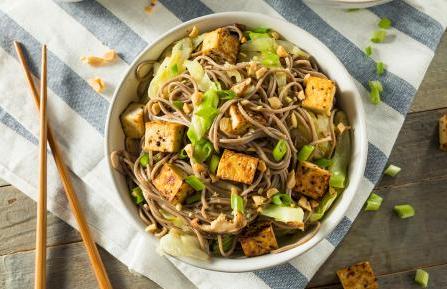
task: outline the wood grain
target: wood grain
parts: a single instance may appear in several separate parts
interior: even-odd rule
[[[70,244],[48,248],[47,271],[47,288],[52,289],[60,289],[64,288],[77,289],[98,289],[84,246],[81,242]],[[0,257],[0,288],[17,289],[32,288],[33,280],[33,266],[34,252],[28,252],[17,253]],[[156,283],[143,276],[137,275],[130,273],[127,267],[101,248],[99,248],[101,257],[106,265],[106,269],[115,288],[126,289],[126,288],[139,289],[156,289],[160,288]]]
[[[418,92],[410,112],[415,112],[431,110],[444,107],[447,107],[447,33],[444,33],[433,60],[429,67],[422,83],[418,90]]]

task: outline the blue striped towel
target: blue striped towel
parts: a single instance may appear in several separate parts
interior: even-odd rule
[[[37,191],[37,165],[29,160],[37,160],[37,146],[38,124],[36,112],[27,90],[12,44],[13,39],[25,44],[33,72],[38,77],[38,63],[41,43],[47,43],[49,47],[49,111],[52,125],[67,161],[80,200],[87,214],[88,221],[98,243],[131,269],[150,278],[165,288],[239,289],[252,288],[303,288],[336,247],[347,232],[373,187],[377,183],[411,103],[447,24],[447,2],[443,0],[397,0],[385,5],[350,13],[307,4],[296,0],[247,0],[241,1],[197,0],[160,0],[149,16],[143,10],[147,0],[122,1],[118,0],[102,0],[67,3],[49,1],[5,0],[0,2],[0,122],[0,176],[34,199]],[[252,11],[286,19],[314,35],[330,48],[348,69],[364,98],[369,144],[367,168],[360,189],[345,216],[332,233],[311,250],[290,262],[270,269],[249,273],[232,274],[205,271],[155,254],[153,240],[133,222],[121,203],[107,175],[103,148],[104,126],[111,95],[121,76],[138,53],[149,43],[166,30],[186,20],[207,14],[231,10],[236,11]],[[362,53],[379,19],[385,16],[392,20],[393,26],[390,32],[395,40],[374,46],[374,55],[388,65],[382,79],[384,88],[382,104],[375,106],[368,102],[368,80],[375,79],[375,62]],[[74,227],[75,222],[71,215],[53,162],[49,162],[49,210]],[[116,64],[96,69],[83,65],[79,60],[80,56],[92,54],[100,55],[108,48],[116,49],[121,57]],[[104,78],[109,88],[102,94],[94,93],[85,80],[97,75]],[[9,288],[24,288],[24,284],[18,281]]]

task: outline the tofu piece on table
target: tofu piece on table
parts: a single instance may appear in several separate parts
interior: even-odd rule
[[[255,175],[258,163],[258,159],[254,157],[240,153],[237,153],[229,150],[225,150],[220,160],[217,171],[217,177],[227,180],[248,184],[252,183]]]
[[[266,254],[278,248],[278,244],[273,230],[272,224],[268,222],[257,224],[256,223],[255,228],[251,228],[240,238],[240,242],[245,256],[252,257]]]
[[[294,191],[310,197],[316,200],[323,196],[326,192],[329,184],[329,180],[331,175],[329,171],[325,170],[314,164],[306,161],[303,161],[298,164],[296,175],[296,184],[294,188]]]
[[[144,122],[144,105],[136,102],[131,102],[128,106],[125,111],[121,114],[120,119],[123,130],[126,137],[133,138],[141,138],[144,134],[145,129]]]
[[[181,144],[184,131],[184,126],[176,123],[161,121],[151,121],[146,123],[144,151],[174,152],[179,151]]]
[[[439,135],[440,149],[444,151],[447,151],[447,114],[444,114],[439,120]]]
[[[335,84],[332,80],[311,76],[307,80],[305,90],[305,98],[302,102],[302,106],[316,113],[324,114],[330,116],[336,90]]]
[[[224,62],[235,63],[239,49],[239,40],[237,36],[233,35],[226,29],[222,28],[215,29],[217,30],[206,33],[203,40],[201,52],[205,55],[207,55],[217,62],[224,63]]]
[[[338,270],[337,274],[342,284],[344,289],[377,289],[379,288],[376,277],[369,262],[362,262],[349,267]]]
[[[171,204],[175,205],[183,202],[186,197],[195,190],[184,181],[185,176],[175,165],[169,164],[164,164],[157,175],[152,182],[153,184],[165,199],[167,199]]]

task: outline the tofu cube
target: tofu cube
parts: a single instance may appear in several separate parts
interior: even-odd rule
[[[124,112],[120,116],[121,123],[125,136],[131,138],[141,138],[144,134],[144,105],[136,102],[131,102],[128,106]]]
[[[193,188],[188,185],[184,180],[185,176],[175,165],[169,164],[164,164],[157,175],[152,182],[155,187],[161,194],[164,198],[168,200],[171,204],[175,205],[183,202],[186,197],[192,192],[193,192]]]
[[[227,62],[232,63],[236,63],[237,56],[239,49],[239,41],[238,37],[233,35],[226,29],[222,28],[219,28],[211,32],[206,33],[203,41],[201,50],[204,55],[208,55],[217,62],[222,63]]]
[[[262,223],[258,224],[247,232],[240,238],[240,242],[245,256],[252,257],[266,254],[278,248],[278,244],[274,233],[273,228],[271,223]]]
[[[439,135],[440,149],[444,151],[447,151],[447,114],[444,115],[444,116],[439,119]]]
[[[349,267],[338,270],[337,274],[344,289],[377,289],[379,288],[376,276],[375,275],[369,262],[362,262]]]
[[[220,160],[217,171],[217,177],[223,179],[247,184],[251,184],[253,181],[258,163],[259,160],[257,158],[247,155],[239,153],[234,152],[229,150],[225,150]]]
[[[230,107],[229,111],[231,122],[232,133],[237,134],[244,134],[248,129],[250,125],[248,121],[243,117],[238,108],[236,104],[235,104]]]
[[[144,147],[144,151],[174,152],[176,152],[180,150],[182,140],[184,131],[184,126],[176,123],[167,122],[163,121],[151,121],[146,123],[145,142]]]
[[[331,80],[310,76],[307,80],[305,90],[305,98],[302,102],[302,106],[316,113],[324,114],[330,116],[336,90],[335,83]]]
[[[328,189],[329,181],[331,175],[329,171],[323,169],[312,163],[305,161],[299,163],[296,174],[296,184],[294,190],[296,192],[310,197],[316,200],[323,196]]]

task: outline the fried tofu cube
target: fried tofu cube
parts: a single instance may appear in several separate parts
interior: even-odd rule
[[[145,129],[144,124],[144,105],[136,102],[131,102],[128,106],[124,112],[120,116],[121,123],[125,136],[131,138],[141,138],[144,134]]]
[[[317,113],[324,114],[330,116],[336,90],[335,84],[332,80],[311,76],[307,80],[305,91],[305,98],[302,102],[302,106]]]
[[[273,228],[271,223],[261,223],[250,229],[240,238],[240,242],[245,256],[252,257],[266,254],[278,248],[278,244],[274,233]]]
[[[325,170],[314,164],[306,161],[304,161],[299,163],[296,174],[296,184],[294,190],[295,191],[302,194],[312,198],[316,200],[323,196],[328,189],[329,181],[331,175],[329,171]]]
[[[231,122],[232,133],[237,134],[244,134],[248,129],[250,125],[240,112],[237,106],[235,104],[230,107],[229,111]]]
[[[216,61],[222,63],[227,62],[231,63],[235,63],[239,49],[239,40],[237,36],[233,35],[227,29],[219,28],[211,32],[206,33],[203,41],[201,50],[203,54],[209,56]]]
[[[257,158],[247,155],[239,153],[234,152],[229,150],[225,150],[220,160],[217,171],[217,177],[223,179],[247,184],[251,184],[254,178],[259,160]]]
[[[440,149],[444,151],[447,151],[447,114],[444,115],[444,116],[439,119],[439,135]]]
[[[146,123],[146,125],[144,151],[174,152],[176,152],[180,150],[182,140],[184,131],[184,126],[176,123],[167,122],[163,121],[151,121]]]
[[[377,289],[379,288],[376,277],[369,262],[362,262],[349,267],[338,270],[337,274],[342,284],[344,289]]]
[[[184,180],[185,176],[175,165],[169,164],[164,164],[152,182],[155,187],[161,194],[164,198],[168,200],[171,204],[175,205],[183,202],[186,197],[192,192],[193,192],[193,188],[188,185]]]

